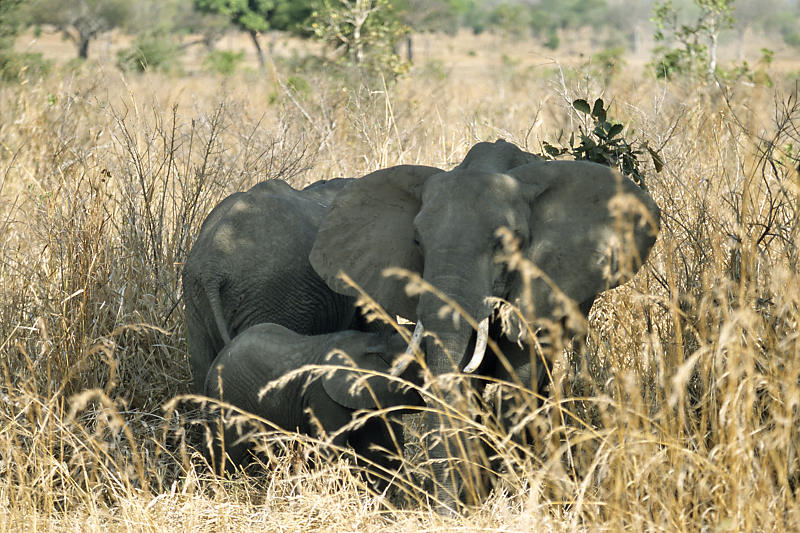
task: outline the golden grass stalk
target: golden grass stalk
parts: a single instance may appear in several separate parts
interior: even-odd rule
[[[436,516],[418,485],[406,485],[411,507],[368,492],[348,467],[347,457],[313,464],[294,460],[293,447],[321,445],[268,432],[264,438],[284,446],[261,475],[213,476],[201,460],[202,432],[189,422],[197,412],[181,402],[164,412],[164,403],[187,392],[189,381],[179,283],[181,264],[204,216],[225,195],[274,176],[300,186],[318,179],[357,175],[402,161],[452,167],[474,142],[503,136],[531,149],[571,127],[568,102],[597,88],[592,79],[563,77],[555,99],[548,77],[497,77],[472,84],[412,76],[380,91],[350,90],[320,75],[311,94],[271,102],[266,88],[245,77],[224,84],[208,78],[169,79],[156,75],[100,82],[89,73],[0,88],[0,518],[7,530],[221,531],[274,530],[304,531],[491,530],[792,531],[798,522],[800,367],[800,286],[798,275],[798,155],[800,116],[796,93],[742,85],[728,87],[664,85],[622,77],[604,90],[614,98],[612,113],[662,154],[664,171],[649,170],[647,183],[663,214],[661,235],[647,265],[629,284],[602,295],[590,316],[586,349],[557,352],[552,399],[537,408],[535,392],[513,384],[492,384],[495,393],[525,396],[517,427],[501,428],[490,397],[441,408],[462,421],[469,448],[461,464],[473,472],[495,471],[488,495],[475,473],[469,494],[479,505],[459,519]],[[406,467],[424,478],[424,451],[416,445]],[[508,436],[528,426],[535,440],[524,448]]]

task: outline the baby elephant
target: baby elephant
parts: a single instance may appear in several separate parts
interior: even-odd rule
[[[323,335],[301,335],[275,323],[254,325],[238,335],[222,350],[213,362],[205,380],[205,394],[264,418],[280,428],[318,437],[317,427],[321,426],[327,435],[334,435],[333,444],[340,446],[349,445],[361,457],[391,471],[399,469],[399,461],[374,448],[379,447],[401,455],[403,447],[403,432],[399,420],[402,410],[391,413],[388,426],[381,417],[373,417],[357,428],[340,432],[341,428],[351,422],[355,411],[398,406],[422,406],[423,402],[419,394],[389,379],[376,376],[366,379],[367,386],[352,387],[355,380],[366,375],[362,372],[342,370],[313,373],[303,372],[281,385],[270,389],[259,399],[259,392],[268,384],[306,365],[356,366],[361,369],[388,374],[394,357],[405,350],[406,345],[399,333],[389,338],[377,334],[349,330]],[[244,464],[249,460],[252,443],[240,438],[243,430],[234,423],[226,427],[223,433],[225,451],[233,464]],[[400,378],[420,384],[419,365],[409,365]],[[349,358],[339,355],[327,356],[334,349],[348,354]],[[219,452],[219,444],[215,444],[215,454]]]

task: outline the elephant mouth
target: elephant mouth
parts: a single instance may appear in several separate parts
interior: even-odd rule
[[[488,342],[489,322],[489,317],[487,316],[479,323],[477,337],[474,350],[471,358],[463,368],[461,372],[468,373],[473,373],[480,367],[484,359]],[[419,348],[422,336],[424,332],[424,327],[420,319],[418,320],[408,347],[405,354],[410,354]]]

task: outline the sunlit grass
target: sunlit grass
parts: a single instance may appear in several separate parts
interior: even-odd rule
[[[446,78],[412,75],[395,85],[368,90],[308,73],[313,91],[304,95],[249,74],[229,79],[101,76],[89,71],[0,88],[0,518],[9,530],[242,531],[540,530],[793,531],[798,521],[800,368],[798,254],[798,156],[800,116],[795,88],[775,72],[776,89],[748,85],[680,84],[664,86],[630,71],[604,89],[590,75],[540,76],[514,72],[468,84]],[[201,430],[188,423],[197,408],[181,404],[176,411],[162,409],[171,398],[189,392],[190,375],[183,328],[180,266],[205,215],[226,195],[273,176],[299,186],[321,179],[359,175],[396,163],[416,163],[452,168],[475,142],[503,137],[533,151],[573,130],[570,99],[601,96],[612,104],[611,115],[635,130],[634,136],[659,152],[666,166],[659,174],[647,160],[647,186],[662,210],[662,232],[644,270],[630,283],[602,296],[591,315],[588,350],[556,360],[554,400],[532,416],[538,442],[505,458],[500,481],[482,505],[459,519],[436,516],[419,489],[411,505],[367,493],[343,460],[308,464],[294,455],[279,455],[266,474],[218,478],[203,467]],[[505,450],[504,433],[487,419],[469,423],[496,450]]]

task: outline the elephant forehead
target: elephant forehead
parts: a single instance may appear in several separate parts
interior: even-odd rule
[[[460,198],[473,200],[486,196],[490,197],[495,200],[501,199],[512,200],[520,196],[520,182],[513,177],[500,173],[479,172],[466,170],[455,170],[453,171],[439,174],[427,180],[423,194],[423,203],[435,201],[440,202]]]
[[[526,225],[527,206],[516,179],[503,174],[460,172],[452,172],[426,187],[423,196],[422,208],[415,221],[418,229],[423,233],[428,229],[445,229],[456,224],[465,228],[470,227],[474,230],[482,229],[492,234],[498,227],[518,228]]]

